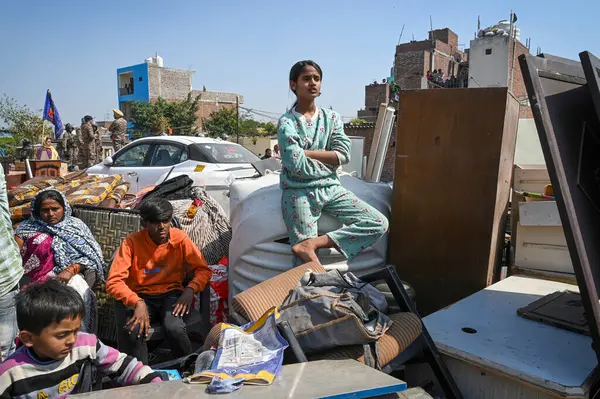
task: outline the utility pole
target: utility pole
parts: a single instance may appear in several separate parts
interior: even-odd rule
[[[239,143],[239,97],[240,96],[236,95],[236,142]]]
[[[515,14],[511,9],[510,22],[510,30],[508,42],[509,50],[509,80],[508,84],[509,92],[514,93],[513,89],[514,87],[514,71],[516,59],[516,41],[517,43],[516,34],[516,28],[515,24],[517,19]],[[512,60],[510,59],[511,57],[510,47],[512,44]]]
[[[432,48],[430,54],[430,62],[429,60],[430,65],[429,70],[433,72],[435,65],[435,51],[436,53],[435,46],[435,41],[433,31],[432,17],[430,14],[430,31],[429,35],[431,36],[430,41],[431,39],[431,44]]]

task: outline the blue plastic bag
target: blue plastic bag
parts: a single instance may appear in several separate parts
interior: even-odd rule
[[[276,307],[269,310],[258,320],[239,327],[231,324],[223,323],[220,334],[218,347],[211,369],[191,376],[184,380],[189,383],[210,383],[209,391],[216,393],[230,392],[239,388],[241,383],[256,385],[270,385],[280,370],[282,365],[284,352],[288,345],[287,341],[279,334],[276,324],[279,314]]]

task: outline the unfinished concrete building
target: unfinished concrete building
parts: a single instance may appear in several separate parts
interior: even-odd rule
[[[236,93],[202,90],[193,90],[192,79],[195,71],[164,67],[162,58],[158,55],[146,59],[144,63],[117,69],[117,75],[119,108],[124,114],[127,121],[131,120],[132,114],[132,105],[133,101],[153,102],[161,98],[167,101],[184,101],[190,92],[194,98],[201,94],[197,115],[197,127],[202,131],[202,121],[209,118],[212,112],[222,108],[232,108],[236,106],[236,102],[243,103],[243,97]],[[131,122],[128,127],[133,128]]]

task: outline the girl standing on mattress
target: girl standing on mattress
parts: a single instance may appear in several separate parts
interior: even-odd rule
[[[290,88],[298,98],[292,108],[280,118],[278,128],[278,142],[280,149],[282,164],[280,183],[282,190],[282,214],[288,230],[293,254],[303,262],[320,262],[316,253],[317,249],[335,247],[349,260],[381,238],[388,229],[388,222],[385,216],[350,192],[343,188],[336,172],[339,166],[349,163],[351,142],[344,132],[342,119],[336,112],[318,107],[314,100],[320,95],[322,71],[319,65],[313,61],[299,61],[291,68],[289,79]],[[322,212],[326,212],[344,224],[340,229],[318,236],[318,221]]]

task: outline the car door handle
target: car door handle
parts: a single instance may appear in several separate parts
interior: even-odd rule
[[[138,176],[138,173],[136,172],[130,172],[129,171],[128,176],[133,176],[131,177]]]

